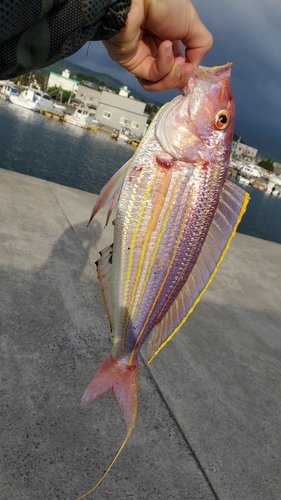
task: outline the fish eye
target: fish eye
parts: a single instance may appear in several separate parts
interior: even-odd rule
[[[230,122],[230,117],[231,119],[230,112],[227,110],[220,110],[217,114],[215,118],[215,125],[217,129],[222,130],[226,129]]]

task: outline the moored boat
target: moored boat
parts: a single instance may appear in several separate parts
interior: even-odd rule
[[[122,127],[118,134],[117,141],[119,141],[127,143],[130,139],[130,129],[127,127]]]
[[[85,104],[80,104],[76,109],[72,115],[65,115],[64,120],[66,122],[70,124],[74,125],[87,129],[88,127],[92,128],[94,126],[98,126],[100,122],[99,121],[95,119],[95,115],[93,111]]]
[[[11,92],[14,95],[18,95],[18,90],[15,86],[14,82],[9,80],[3,80],[1,81],[0,82],[0,98],[5,100],[9,100]]]
[[[116,129],[114,129],[110,135],[111,138],[116,139],[118,138],[118,133],[120,132]]]
[[[10,100],[13,104],[35,111],[54,111],[54,105],[49,95],[37,88],[27,87],[18,95],[10,94]]]
[[[253,179],[246,179],[248,178],[241,176],[243,175],[237,175],[237,180],[241,183],[247,185],[251,185],[253,181]]]

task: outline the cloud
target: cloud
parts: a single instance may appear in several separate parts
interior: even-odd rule
[[[230,60],[234,63],[232,85],[236,102],[236,132],[242,134],[244,140],[251,141],[253,146],[259,148],[262,154],[265,150],[281,161],[281,148],[280,144],[281,128],[280,122],[281,110],[281,96],[280,92],[281,70],[281,57],[280,53],[281,41],[281,5],[279,0],[246,0],[227,1],[213,0],[207,2],[200,0],[194,0],[194,4],[197,9],[202,20],[214,36],[214,46],[206,57],[204,63],[208,65],[219,64],[223,61]]]
[[[281,94],[280,90],[281,74],[281,5],[280,0],[211,0],[192,0],[202,20],[214,36],[214,45],[203,61],[204,66],[219,65],[231,60],[234,64],[232,74],[232,85],[236,103],[236,133],[241,134],[244,140],[254,147],[258,148],[262,154],[266,153],[281,161],[281,119]],[[153,94],[144,91],[134,76],[128,73],[110,59],[101,42],[90,42],[71,58],[72,61],[95,71],[107,73],[130,87],[159,102],[165,102],[177,95],[178,91],[165,92]]]

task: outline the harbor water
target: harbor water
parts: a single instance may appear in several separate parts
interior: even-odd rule
[[[71,187],[98,194],[105,183],[131,156],[134,152],[134,148],[124,143],[116,143],[109,134],[101,131],[94,133],[74,125],[51,119],[39,113],[22,108],[7,102],[4,107],[0,107],[0,127],[1,131],[0,152],[0,167],[6,169],[33,176]]]
[[[0,151],[0,167],[6,169],[33,176],[93,193],[99,193],[106,181],[131,157],[135,150],[132,146],[114,141],[109,134],[100,130],[94,133],[72,125],[50,119],[38,113],[24,109],[2,100],[0,108],[0,128],[1,132]],[[251,199],[246,213],[239,227],[238,232],[279,243],[281,243],[281,199],[253,188],[246,186],[246,190],[250,193]]]

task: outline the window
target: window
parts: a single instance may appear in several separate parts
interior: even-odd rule
[[[137,122],[133,121],[131,125],[133,127],[131,128],[135,128],[138,129],[140,126],[141,125]]]
[[[110,119],[112,115],[112,113],[105,111],[104,110],[103,117]]]
[[[128,119],[124,117],[120,117],[119,123],[124,125],[126,126],[129,122],[129,120]]]

